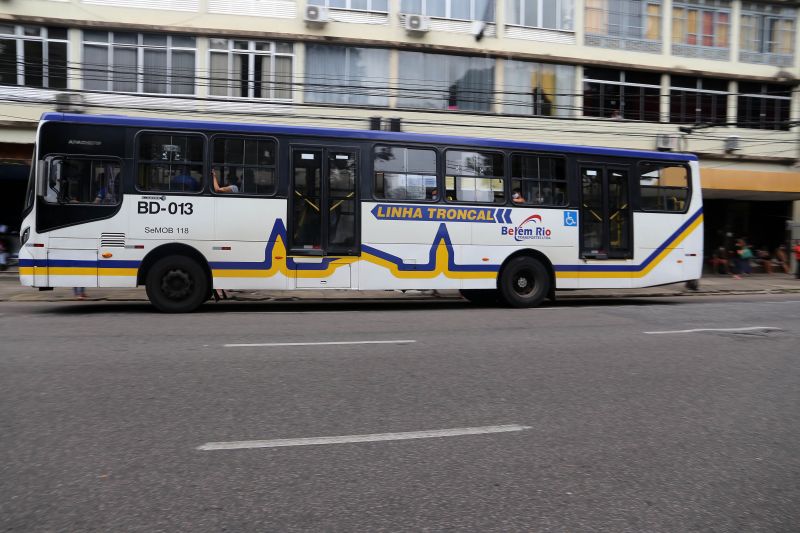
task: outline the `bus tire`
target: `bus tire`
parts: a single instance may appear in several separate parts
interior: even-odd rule
[[[196,261],[188,257],[180,255],[171,255],[159,259],[150,269],[146,278],[146,292],[150,301],[160,312],[169,313],[182,313],[194,311],[205,301],[210,291],[210,284],[205,271]]]
[[[470,303],[478,305],[494,305],[498,303],[499,295],[497,290],[489,289],[463,289],[459,291],[462,297],[469,301]]]
[[[511,259],[501,272],[499,282],[500,294],[503,300],[508,306],[517,308],[534,307],[540,305],[550,292],[550,278],[546,268],[539,260],[526,256]]]

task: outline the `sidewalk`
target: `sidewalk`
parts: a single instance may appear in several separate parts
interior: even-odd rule
[[[729,276],[709,275],[701,279],[698,291],[689,291],[683,283],[648,288],[626,289],[583,289],[557,292],[557,299],[641,297],[659,297],[718,294],[741,294],[800,293],[800,280],[795,279],[792,274],[756,274],[737,280]],[[383,300],[388,299],[460,299],[458,292],[453,290],[439,291],[369,291],[323,290],[291,291],[244,290],[229,292],[229,299],[239,301],[269,301],[343,299]],[[41,291],[20,285],[17,272],[11,270],[0,273],[0,302],[15,301],[73,301],[72,291],[68,288],[57,288],[52,291]],[[88,301],[147,301],[144,287],[132,289],[88,288]]]

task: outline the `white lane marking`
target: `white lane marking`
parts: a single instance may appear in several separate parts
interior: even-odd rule
[[[754,327],[731,328],[706,328],[682,330],[662,331],[646,331],[645,334],[677,334],[684,333],[707,332],[733,332],[752,331],[759,330],[763,331],[768,330],[779,330],[780,328],[765,326],[752,326]]]
[[[196,449],[205,451],[285,447],[332,444],[391,441],[475,435],[510,432],[516,432],[531,429],[531,426],[517,425],[500,425],[496,426],[473,427],[393,433],[371,434],[336,436],[284,439],[218,442],[210,442],[197,447]]]
[[[342,341],[320,342],[298,342],[276,343],[242,343],[224,344],[223,347],[274,347],[297,346],[315,346],[338,345],[354,345],[377,344],[406,344],[415,343],[417,340],[375,340],[373,341]]]

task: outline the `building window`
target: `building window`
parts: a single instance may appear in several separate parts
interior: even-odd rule
[[[661,0],[586,0],[586,44],[593,46],[600,46],[610,48],[618,48],[657,53],[661,52],[660,42],[661,36]]]
[[[379,106],[388,106],[389,74],[389,51],[385,49],[361,48],[308,44],[306,48],[306,73],[305,102]]]
[[[535,155],[516,155],[511,156],[512,198],[512,203],[522,205],[555,206],[563,206],[567,204],[567,184],[566,159],[558,157],[547,157]]]
[[[418,149],[389,146],[376,146],[374,150],[374,163],[375,197],[384,199],[405,200],[438,200],[437,177],[437,156],[436,151],[428,149]]]
[[[453,150],[447,150],[446,155],[445,180],[446,199],[450,201],[477,203],[505,204],[503,154],[488,152],[473,152]]]
[[[507,23],[513,25],[560,30],[573,30],[573,0],[508,0],[507,7]]]
[[[512,114],[544,116],[557,116],[564,117],[573,115],[574,105],[574,90],[575,68],[571,66],[507,60],[504,63],[504,78],[503,111]]]
[[[740,44],[740,60],[744,62],[769,64],[777,66],[792,66],[793,62],[794,37],[796,21],[796,8],[784,7],[779,5],[749,2],[743,2],[742,7]]]
[[[494,21],[494,0],[401,0],[401,13],[426,15],[430,17],[464,20],[482,20],[490,22]]]
[[[19,85],[42,88],[65,89],[67,85],[67,29],[59,27],[45,27],[21,25],[0,24],[0,85]]]
[[[584,102],[583,112],[584,116],[631,120],[660,121],[660,74],[595,68],[585,68],[584,73]]]
[[[399,56],[398,107],[482,111],[490,111],[494,86],[494,60],[489,58],[457,56],[400,51]]]
[[[291,43],[260,41],[234,40],[212,38],[209,42],[210,54],[210,95],[217,96],[277,100],[291,100],[293,93],[292,81],[293,77],[293,47]]]
[[[196,193],[202,190],[204,182],[204,136],[196,134],[173,134],[165,131],[164,133],[141,133],[138,139],[137,182],[138,190],[146,192],[165,192]]]
[[[697,78],[682,76],[672,76],[670,94],[670,122],[676,123],[709,124],[722,124],[727,123],[728,81],[724,80],[704,78]]]
[[[388,12],[388,0],[308,0],[306,4],[313,5],[325,6],[329,8],[338,9],[358,10],[376,12]]]
[[[691,57],[701,57],[709,59],[728,60],[730,22],[730,0],[681,0],[673,3],[673,15],[672,48],[673,54]]]
[[[83,35],[83,81],[85,89],[105,91],[164,94],[195,94],[195,38],[189,36],[84,30]]]
[[[791,88],[787,86],[747,82],[740,82],[738,86],[738,109],[737,126],[746,128],[788,130],[790,117]]]

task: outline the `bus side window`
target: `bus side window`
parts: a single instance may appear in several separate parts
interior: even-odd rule
[[[503,155],[501,153],[448,150],[446,154],[445,180],[446,188],[446,197],[448,201],[478,203],[501,204],[505,203]]]
[[[373,153],[374,171],[374,189],[376,197],[395,200],[429,200],[434,201],[439,199],[437,183],[437,155],[435,150],[387,146],[376,146]]]
[[[47,159],[47,187],[44,198],[48,203],[71,204],[94,204],[115,205],[120,202],[120,186],[119,182],[121,166],[119,160],[86,158],[80,157],[59,156]]]
[[[667,163],[641,162],[639,166],[639,180],[640,202],[641,209],[645,211],[672,212],[685,212],[689,197],[689,171],[687,166]]]
[[[512,202],[517,205],[563,206],[567,204],[567,187],[566,160],[562,157],[552,157],[533,155],[514,154],[511,158],[512,196]]]

